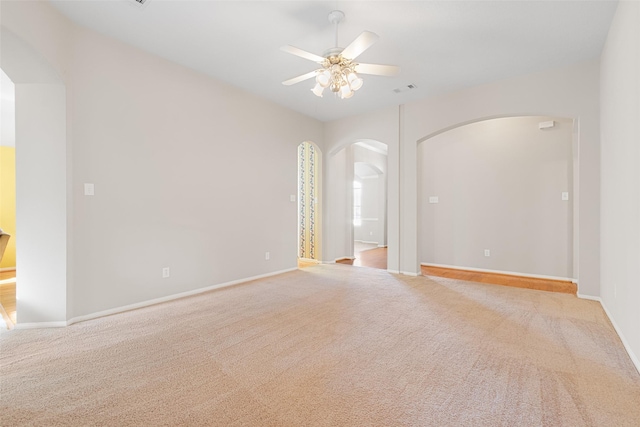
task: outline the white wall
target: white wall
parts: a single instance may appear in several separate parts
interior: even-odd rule
[[[418,148],[420,180],[419,185],[419,254],[422,263],[475,268],[567,278],[572,278],[572,203],[561,199],[561,192],[572,192],[572,120],[534,116],[494,119],[465,125],[440,134],[421,143]],[[555,127],[539,130],[539,122],[554,120]],[[438,203],[429,203],[429,196],[439,197]],[[490,257],[484,255],[484,249],[490,250]]]
[[[374,243],[378,244],[379,240],[381,236],[378,231],[378,226],[380,222],[379,202],[380,194],[380,188],[382,180],[378,174],[361,178],[356,177],[356,180],[360,182],[362,187],[361,192],[362,196],[361,201],[361,216],[362,220],[361,225],[354,225],[354,240],[364,242]]]
[[[53,306],[27,305],[28,297],[18,302],[18,323],[60,321],[218,284],[296,267],[296,204],[288,199],[296,193],[297,145],[306,139],[322,144],[323,124],[195,72],[66,22],[47,2],[2,2],[2,24],[33,49],[62,76],[67,102],[66,110],[45,108],[47,113],[64,113],[55,122],[68,132],[56,148],[39,139],[27,148],[41,157],[41,161],[32,163],[23,155],[17,166],[19,200],[31,208],[30,219],[54,218],[57,222],[48,232],[68,236],[57,240],[61,249],[42,248],[57,267],[41,269],[63,280],[39,299],[51,298]],[[42,191],[21,191],[20,180],[28,171],[30,183],[40,183]],[[95,183],[95,197],[83,196],[83,183]],[[161,268],[171,267],[171,278],[161,279]],[[19,294],[29,290],[19,273]],[[18,125],[29,120],[30,115],[21,116],[18,108]],[[27,252],[32,246],[25,239],[21,248]],[[17,153],[22,143],[18,127]],[[270,251],[271,259],[265,262],[265,252]],[[42,204],[43,200],[54,200],[55,204]],[[37,273],[33,268],[21,268],[17,269]],[[18,209],[18,220],[26,215]],[[8,52],[2,51],[3,64]]]
[[[602,182],[601,227],[601,299],[640,371],[640,172],[640,3],[633,1],[621,1],[616,12],[601,59],[601,101]]]
[[[342,258],[353,257],[353,242],[354,238],[352,225],[353,211],[353,185],[354,177],[353,146],[349,146],[329,156],[330,172],[325,172],[325,183],[323,187],[323,216],[325,220],[323,230],[323,241],[322,262],[329,263]],[[344,232],[332,236],[329,240],[325,240],[327,235],[326,230],[335,228]],[[328,187],[332,189],[328,194],[324,190]],[[328,163],[323,160],[323,164]]]
[[[297,205],[288,198],[297,193],[297,145],[306,140],[317,142],[322,138],[322,124],[195,72],[84,29],[77,29],[73,66],[74,95],[74,191],[79,194],[85,181],[96,184],[96,196],[78,197],[75,204],[75,282],[83,284],[75,289],[73,305],[76,316],[249,277],[296,267],[297,239]],[[171,267],[171,278],[161,279],[162,267]],[[270,251],[270,261],[265,261],[265,251]]]

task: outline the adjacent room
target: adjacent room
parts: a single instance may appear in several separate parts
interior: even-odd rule
[[[560,1],[362,1],[4,0],[0,2],[0,130],[0,425],[427,426],[640,425],[640,2],[632,0]]]

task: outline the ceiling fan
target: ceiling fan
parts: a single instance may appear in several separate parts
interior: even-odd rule
[[[335,27],[335,47],[328,49],[320,56],[289,45],[281,47],[282,51],[319,63],[321,68],[285,81],[281,84],[289,86],[316,77],[316,86],[311,90],[317,97],[322,97],[324,89],[329,87],[332,92],[339,94],[342,99],[350,98],[363,84],[363,80],[357,74],[364,74],[386,76],[396,76],[400,71],[399,66],[355,63],[356,58],[374,44],[378,40],[379,36],[372,32],[364,31],[350,44],[345,48],[338,47],[338,24],[344,20],[344,12],[336,10],[329,13],[328,19]]]

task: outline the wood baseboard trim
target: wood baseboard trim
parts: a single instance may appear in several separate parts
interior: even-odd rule
[[[564,293],[573,295],[577,295],[577,285],[571,279],[544,277],[508,272],[498,272],[478,269],[476,268],[466,268],[436,265],[423,263],[421,269],[423,275],[444,277],[483,283],[546,291]]]
[[[16,271],[16,267],[3,267],[5,268],[0,268],[0,272],[3,272]]]
[[[429,263],[420,263],[421,266],[442,268],[447,269],[467,271],[492,274],[505,275],[520,277],[549,280],[556,281],[569,281],[577,284],[577,280],[572,278],[556,276],[541,275],[526,273],[512,272],[508,271],[484,269],[471,267],[464,267],[448,265]]]

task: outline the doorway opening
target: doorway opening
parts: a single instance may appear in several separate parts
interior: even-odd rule
[[[382,269],[387,269],[387,145],[376,140],[360,140],[343,149],[346,153],[347,181],[350,185],[347,192],[351,204],[346,211],[350,219],[344,223],[348,227],[345,231],[349,237],[349,256],[336,261],[340,263]]]

